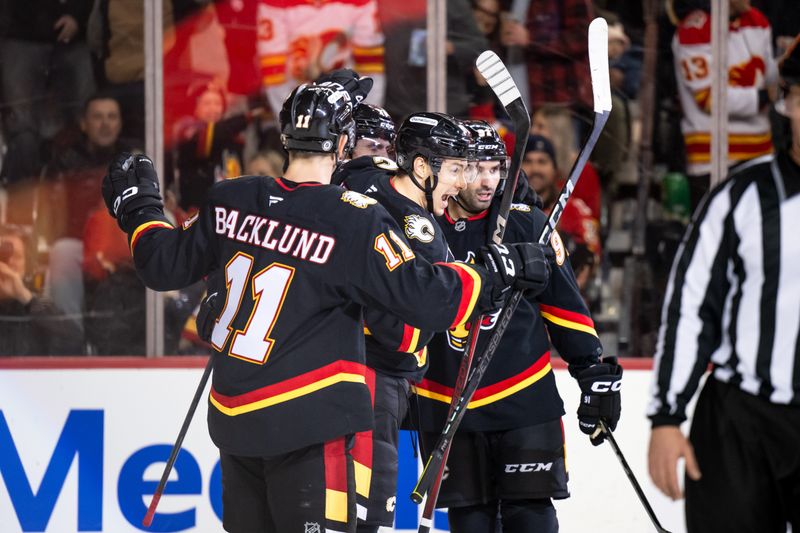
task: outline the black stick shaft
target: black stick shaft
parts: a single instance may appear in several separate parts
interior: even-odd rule
[[[646,496],[617,443],[612,431],[607,426],[605,422],[601,419],[600,424],[606,435],[608,441],[615,453],[626,475],[634,489],[640,501],[644,507],[649,517],[656,529],[660,533],[670,533],[660,523]]]
[[[155,512],[180,449],[204,390],[212,369],[214,356],[212,354],[209,358],[191,403],[169,457],[160,480],[142,523],[146,528],[151,525]]]

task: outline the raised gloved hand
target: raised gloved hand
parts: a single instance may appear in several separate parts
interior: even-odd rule
[[[373,79],[369,77],[360,77],[353,69],[341,68],[322,75],[314,83],[332,82],[339,83],[350,94],[354,107],[365,99],[369,93],[373,85]]]
[[[582,370],[574,375],[577,380],[581,390],[581,399],[577,413],[580,430],[589,435],[593,445],[597,446],[605,440],[606,435],[600,426],[600,419],[604,421],[610,430],[615,429],[621,413],[621,403],[620,392],[623,369],[618,363],[616,357],[606,357],[600,362]]]
[[[139,154],[119,153],[111,163],[102,184],[102,195],[110,215],[115,218],[123,231],[129,232],[133,229],[129,225],[133,215],[146,208],[152,208],[163,213],[163,204],[159,189],[158,178],[153,163],[147,156]]]
[[[536,243],[516,243],[512,244],[492,244],[482,247],[478,252],[478,258],[489,271],[493,284],[493,301],[498,302],[502,305],[509,288],[530,291],[534,294],[539,294],[547,287],[550,275],[550,264],[546,257],[542,246]]]

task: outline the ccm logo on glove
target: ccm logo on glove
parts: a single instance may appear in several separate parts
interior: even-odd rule
[[[123,191],[121,195],[116,198],[113,205],[113,210],[115,215],[118,214],[118,210],[120,205],[122,201],[127,199],[138,194],[138,187],[134,186]]]
[[[615,392],[620,390],[622,384],[620,379],[616,381],[598,381],[593,383],[591,387],[591,391],[599,393],[603,393],[612,391]]]

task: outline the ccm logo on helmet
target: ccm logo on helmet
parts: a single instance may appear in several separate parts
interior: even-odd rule
[[[615,392],[621,390],[621,379],[616,381],[597,381],[592,384],[591,389],[594,392],[601,393],[605,393],[611,391]]]
[[[553,463],[549,462],[550,463],[534,463],[512,464],[505,464],[505,473],[524,473],[546,471],[550,471]]]
[[[115,199],[113,206],[113,209],[115,216],[122,201],[127,199],[138,194],[138,186],[133,186],[124,190],[122,194]]]

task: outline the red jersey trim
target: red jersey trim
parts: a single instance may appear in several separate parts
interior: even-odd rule
[[[436,263],[437,265],[450,268],[457,272],[462,284],[461,297],[455,319],[449,328],[457,327],[465,323],[472,314],[479,295],[482,288],[482,282],[479,274],[474,269],[463,263]]]
[[[290,182],[293,186],[288,185],[284,179],[285,178],[276,178],[275,180],[278,185],[288,192],[292,192],[297,189],[303,187],[321,186],[325,184],[318,182],[310,182],[296,183]]]
[[[209,398],[210,403],[216,407],[221,413],[230,416],[235,416],[258,410],[301,397],[342,382],[366,384],[365,374],[366,368],[364,364],[340,360],[323,367],[280,382],[244,394],[233,396],[226,396],[212,388]]]
[[[532,385],[553,370],[550,361],[550,351],[543,355],[532,365],[518,374],[491,385],[477,389],[467,408],[470,409],[478,408],[503,399]],[[434,400],[449,404],[453,394],[453,388],[441,384],[424,378],[420,383],[413,386],[415,394]]]
[[[158,220],[146,222],[139,226],[132,232],[130,240],[130,246],[131,254],[133,254],[135,247],[141,237],[149,231],[157,228],[174,229],[172,225],[166,222]]]

